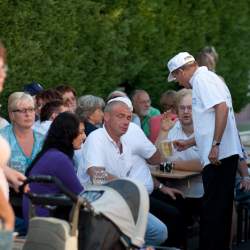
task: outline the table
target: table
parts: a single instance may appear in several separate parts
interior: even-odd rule
[[[151,168],[151,172],[152,176],[159,178],[164,179],[167,186],[174,187],[182,191],[184,195],[184,196],[194,198],[199,197],[201,196],[199,195],[203,193],[203,188],[202,181],[200,176],[201,172],[190,171],[172,170],[171,173],[160,171],[162,170]]]
[[[155,170],[151,169],[151,174],[155,177],[170,179],[186,179],[200,174],[200,172],[189,171],[173,170],[170,173],[161,171],[162,170]]]

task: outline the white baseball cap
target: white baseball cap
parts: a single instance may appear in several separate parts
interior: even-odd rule
[[[168,77],[168,81],[170,82],[174,80],[176,80],[175,79],[172,74],[173,71],[177,69],[190,62],[196,61],[195,60],[195,58],[187,52],[181,52],[179,53],[171,59],[169,60],[167,65],[170,72]]]
[[[115,101],[119,101],[122,102],[127,105],[129,109],[132,113],[133,109],[133,107],[132,103],[128,97],[118,97],[111,99],[107,102],[110,103]]]

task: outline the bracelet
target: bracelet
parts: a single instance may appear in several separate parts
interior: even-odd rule
[[[159,190],[161,190],[164,186],[161,182],[158,187]]]
[[[250,176],[243,176],[241,179],[243,180],[250,181]]]

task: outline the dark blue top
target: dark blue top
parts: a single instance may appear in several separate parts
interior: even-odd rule
[[[92,131],[93,131],[97,129],[97,127],[90,123],[86,121],[84,122],[85,128],[85,133],[87,137]]]
[[[29,174],[30,175],[49,175],[54,176],[61,180],[64,185],[75,194],[79,194],[83,189],[82,185],[80,183],[74,170],[73,162],[67,155],[60,151],[56,149],[51,149],[46,152],[43,155],[35,164]],[[30,185],[30,191],[35,193],[42,194],[61,194],[60,190],[53,184],[44,184],[34,183]],[[25,195],[23,201],[23,216],[27,223],[28,220],[28,208],[29,204],[28,199]],[[41,216],[48,216],[49,214],[47,209],[41,208],[36,208],[36,215]]]

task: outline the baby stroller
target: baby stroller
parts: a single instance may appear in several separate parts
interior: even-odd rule
[[[77,215],[79,220],[70,219],[71,223],[69,233],[73,237],[77,237],[78,247],[74,248],[70,247],[69,249],[90,250],[111,250],[138,249],[143,245],[145,232],[146,228],[149,205],[148,196],[146,189],[142,184],[125,179],[118,179],[101,186],[90,186],[83,191],[78,197],[69,191],[57,178],[49,176],[32,176],[27,179],[26,184],[31,182],[48,183],[53,183],[57,185],[64,195],[59,195],[37,194],[30,192],[26,193],[31,203],[30,209],[31,215],[30,226],[35,219],[35,206],[51,207],[52,215],[56,217],[56,209],[59,208],[73,206],[72,210],[74,215],[73,218]],[[26,250],[32,249],[40,250],[44,249],[49,250],[48,246],[39,249],[35,244],[38,240],[44,244],[44,241],[39,237],[29,229],[26,242],[23,249]],[[28,246],[31,241],[33,245],[30,249]],[[50,229],[47,233],[51,235]],[[79,213],[75,211],[79,208]],[[78,227],[74,226],[77,222]],[[60,248],[60,250],[68,248]]]

